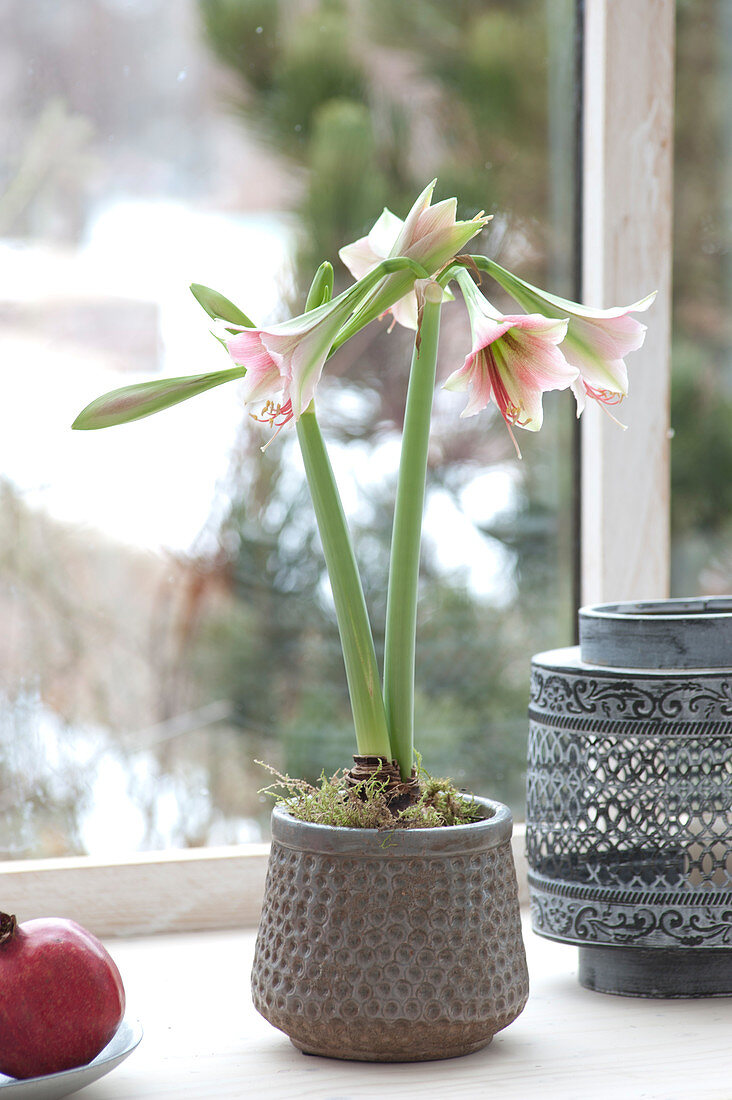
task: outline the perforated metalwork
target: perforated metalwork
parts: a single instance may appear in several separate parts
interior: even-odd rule
[[[533,664],[531,689],[527,821],[527,841],[534,926],[541,933],[583,944],[616,944],[661,947],[695,946],[732,947],[732,677],[725,674],[649,672],[630,674],[584,666],[574,658],[564,669]]]

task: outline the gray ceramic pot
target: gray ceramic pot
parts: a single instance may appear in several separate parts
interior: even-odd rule
[[[384,832],[323,826],[298,821],[278,806],[272,813],[273,841],[252,976],[253,1000],[258,1011],[305,1053],[363,1061],[422,1061],[464,1055],[485,1046],[523,1010],[528,994],[528,979],[520,923],[516,878],[510,844],[512,818],[505,805],[480,799],[486,819],[466,826]]]
[[[527,813],[527,842],[533,925],[538,933],[579,946],[579,982],[599,991],[659,997],[732,995],[732,597],[602,605],[580,610],[580,647],[538,654],[532,662]]]

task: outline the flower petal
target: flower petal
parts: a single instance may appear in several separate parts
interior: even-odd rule
[[[339,255],[354,277],[361,278],[381,260],[390,257],[403,256],[420,263],[432,276],[454,257],[467,242],[481,230],[486,220],[481,216],[469,222],[455,222],[457,201],[453,198],[430,204],[436,181],[432,181],[420,194],[403,222],[386,207],[367,236],[341,249]],[[375,289],[364,312],[365,322],[390,310],[399,323],[411,329],[417,329],[416,301],[412,295],[414,279],[409,272],[399,272],[385,277]]]
[[[397,238],[392,247],[391,256],[410,255],[409,250],[417,237],[417,226],[421,215],[430,205],[432,195],[437,181],[435,179],[429,184],[418,197],[406,217]]]
[[[418,327],[418,309],[416,291],[411,291],[399,300],[389,309],[395,321],[404,327],[416,331]]]
[[[341,248],[339,252],[339,257],[356,281],[362,278],[383,258],[374,251],[369,235]]]
[[[479,351],[470,353],[466,358],[463,366],[451,374],[445,382],[443,388],[454,391],[468,391],[469,395],[467,403],[460,415],[463,418],[475,415],[489,404],[492,394],[492,388],[485,353],[482,349]]]
[[[528,332],[512,329],[505,337],[496,343],[495,354],[499,372],[513,411],[513,423],[532,431],[539,431],[543,422],[542,397],[544,392],[568,388],[577,377],[577,370],[569,365],[556,345]]]
[[[612,360],[592,361],[585,359],[580,370],[580,376],[585,386],[586,393],[592,390],[602,393],[626,396],[628,392],[628,378],[627,367],[623,360]]]
[[[375,256],[380,260],[388,257],[404,225],[403,221],[385,207],[366,238]]]
[[[418,218],[416,235],[419,239],[434,234],[442,234],[456,223],[457,203],[456,198],[450,198],[439,202],[425,209]]]
[[[470,389],[470,398],[462,415],[472,415],[493,400],[508,426],[517,425],[531,431],[538,431],[543,421],[542,396],[545,391],[568,388],[578,376],[578,369],[568,363],[558,346],[565,338],[569,321],[536,314],[506,316],[499,314],[480,292],[467,271],[460,271],[455,278],[463,292],[470,317],[473,340],[473,347],[462,368],[449,377],[446,386],[452,389]]]
[[[321,319],[310,332],[289,346],[283,344],[275,350],[280,352],[285,360],[280,365],[280,371],[287,376],[288,383],[287,392],[292,404],[292,411],[296,421],[307,408],[313,399],[321,374],[332,344],[344,320],[343,311],[334,310],[331,314]],[[271,339],[268,335],[265,339],[269,347],[273,347]]]
[[[245,404],[257,403],[270,399],[283,389],[283,380],[279,367],[264,344],[260,330],[247,330],[225,340],[233,361],[246,368],[242,389],[242,396]]]

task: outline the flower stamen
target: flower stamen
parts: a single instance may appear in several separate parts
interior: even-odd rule
[[[260,423],[267,424],[271,427],[275,427],[276,431],[261,449],[263,453],[279,434],[282,429],[293,419],[292,401],[288,399],[283,405],[269,398],[263,407],[259,416],[251,412],[250,417]]]
[[[590,397],[605,405],[616,405],[621,404],[624,398],[624,394],[616,391],[611,391],[594,387],[584,381],[585,390]]]
[[[505,423],[509,434],[514,446],[518,460],[522,460],[522,454],[519,446],[517,441],[515,437],[510,423],[506,419]]]
[[[488,376],[496,403],[504,419],[508,423],[524,427],[531,422],[531,417],[521,422],[522,407],[511,398],[498,368],[492,348],[488,347],[483,350]]]
[[[264,423],[272,425],[281,414],[282,408],[279,402],[276,402],[272,399],[268,399],[264,405],[259,416],[254,413],[249,414],[251,418],[260,423]]]
[[[623,401],[624,395],[615,391],[602,390],[591,386],[583,380],[583,383],[588,396],[596,400],[604,413],[623,430],[627,430],[627,425],[624,424],[608,410],[608,405],[618,405]]]
[[[522,411],[521,406],[516,404],[511,398],[498,368],[495,357],[491,348],[487,347],[483,351],[484,360],[495,402],[503,418],[512,441],[518,458],[522,459],[521,451],[512,429],[513,424],[524,427],[531,423],[531,418],[520,419]]]

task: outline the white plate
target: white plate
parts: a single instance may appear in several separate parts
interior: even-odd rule
[[[0,1100],[59,1100],[85,1087],[111,1071],[132,1053],[142,1038],[142,1029],[139,1020],[124,1018],[111,1042],[89,1063],[83,1066],[52,1074],[20,1080],[0,1075]]]

